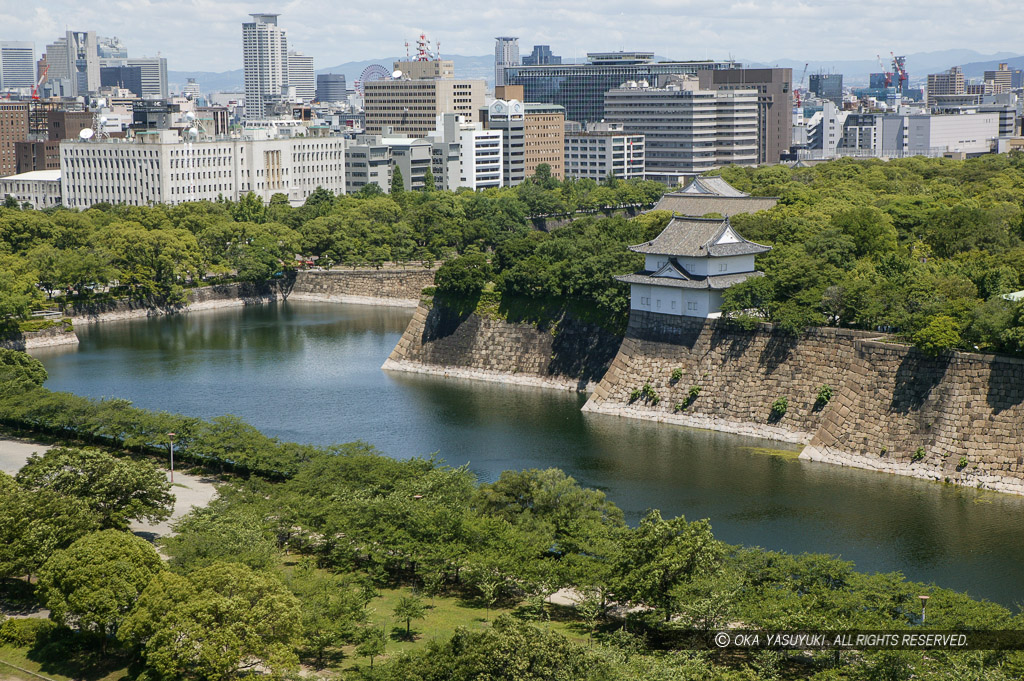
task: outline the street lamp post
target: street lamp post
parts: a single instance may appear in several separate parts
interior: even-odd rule
[[[926,609],[927,602],[930,597],[926,595],[921,595],[918,597],[921,601],[922,607],[922,612],[921,621],[922,625],[925,623]]]
[[[167,435],[168,435],[170,442],[170,481],[173,485],[174,479],[174,466],[173,445],[176,434],[170,431]]]

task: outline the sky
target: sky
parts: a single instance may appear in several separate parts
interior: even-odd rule
[[[241,24],[251,12],[280,13],[279,23],[287,31],[290,48],[314,55],[317,68],[403,54],[405,41],[414,42],[421,31],[440,43],[443,54],[478,55],[493,53],[495,35],[519,36],[521,53],[528,53],[534,44],[549,44],[556,55],[583,57],[587,51],[646,50],[669,58],[730,58],[768,62],[781,59],[814,60],[867,59],[892,51],[905,54],[966,47],[986,54],[1001,51],[1024,53],[1017,22],[1005,21],[1019,13],[1019,3],[1002,0],[645,0],[501,0],[497,2],[372,0],[342,2],[315,0],[0,0],[0,40],[32,40],[38,54],[66,30],[95,30],[97,35],[121,37],[131,57],[165,56],[170,70],[223,71],[241,68]]]

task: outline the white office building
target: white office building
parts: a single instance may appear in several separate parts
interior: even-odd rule
[[[661,88],[651,87],[646,81],[628,83],[605,93],[605,120],[623,123],[624,132],[645,135],[646,177],[674,185],[684,176],[691,176],[727,165],[757,165],[759,150],[758,127],[758,94],[756,90],[701,90],[695,77],[670,77],[667,85]]]
[[[286,32],[277,26],[278,14],[258,14],[252,14],[253,21],[242,23],[243,43],[243,56],[245,91],[245,118],[262,119],[269,117],[274,112],[274,105],[281,102],[286,94],[288,86],[288,52]]]
[[[517,186],[525,180],[526,174],[525,147],[525,130],[526,124],[524,103],[515,99],[506,100],[497,99],[488,106],[486,116],[488,129],[501,131],[503,139],[503,177],[502,182],[504,186]]]
[[[0,41],[0,90],[10,90],[20,88],[32,88],[36,83],[35,70],[34,43],[22,41]]]
[[[249,130],[244,136],[215,138],[201,137],[193,142],[183,139],[176,130],[155,130],[138,134],[134,139],[68,140],[61,142],[61,190],[65,207],[83,209],[100,202],[135,205],[168,204],[223,198],[235,201],[251,191],[267,203],[275,193],[285,194],[292,205],[301,205],[319,186],[339,195],[345,191],[345,140],[340,137],[297,136],[291,137],[271,137],[266,130]]]
[[[12,197],[21,205],[27,203],[34,209],[39,210],[61,205],[60,170],[38,170],[4,177],[0,179],[0,203],[8,197]]]
[[[645,137],[641,134],[630,134],[625,132],[621,123],[602,123],[589,123],[584,131],[566,131],[565,136],[564,166],[566,178],[591,179],[599,182],[610,176],[625,180],[632,179],[643,179],[645,171]]]
[[[289,51],[288,56],[288,86],[294,88],[295,96],[304,103],[310,103],[315,99],[316,87],[316,79],[313,56],[309,56],[296,51]]]

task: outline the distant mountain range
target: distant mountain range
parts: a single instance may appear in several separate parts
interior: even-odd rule
[[[961,65],[967,78],[980,78],[985,70],[995,70],[1000,62],[1007,62],[1011,68],[1024,68],[1024,56],[1008,52],[985,54],[965,49],[951,49],[941,51],[907,54],[907,69],[912,83],[923,82],[927,74],[943,71],[955,65]],[[203,72],[169,71],[168,76],[171,92],[180,92],[188,78],[194,78],[204,92],[242,92],[244,85],[243,69],[223,72]],[[845,85],[867,85],[870,73],[881,71],[877,60],[860,60],[808,61],[808,75],[820,72],[843,73]],[[443,59],[452,59],[458,77],[473,79],[484,79],[492,84],[494,75],[493,54],[478,56],[443,55]],[[377,59],[349,62],[331,67],[317,69],[317,73],[343,73],[350,87],[366,67],[372,64],[380,64],[390,70],[394,62],[405,58],[387,57]],[[795,81],[800,78],[805,62],[789,59],[766,62],[740,59],[743,65],[756,68],[775,67],[793,68]],[[887,67],[892,58],[887,54],[881,57]]]

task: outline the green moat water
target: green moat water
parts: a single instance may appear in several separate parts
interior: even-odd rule
[[[437,453],[451,465],[467,464],[483,480],[493,480],[502,470],[552,466],[564,469],[583,484],[603,489],[633,523],[650,507],[667,514],[710,519],[717,536],[728,542],[788,551],[831,553],[852,561],[864,571],[893,571],[1010,605],[1024,600],[1024,498],[950,487],[922,481],[801,461],[774,442],[579,412],[585,398],[568,392],[382,371],[380,367],[400,337],[413,311],[379,307],[294,302],[79,327],[80,346],[34,351],[51,374],[46,387],[94,397],[126,397],[138,406],[204,417],[234,413],[269,434],[288,440],[324,444],[362,439],[395,458]]]

